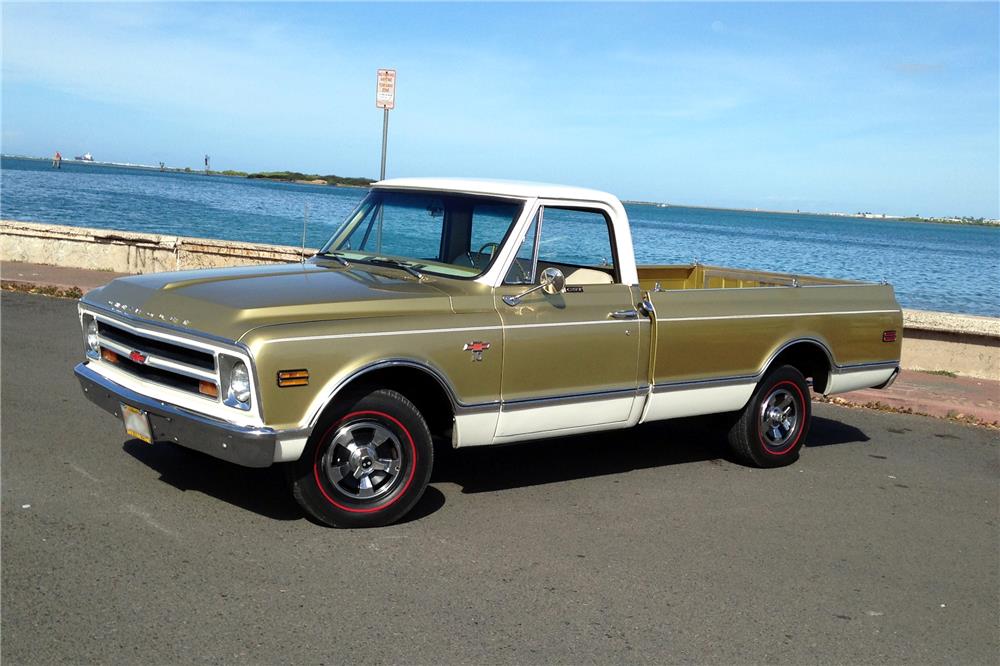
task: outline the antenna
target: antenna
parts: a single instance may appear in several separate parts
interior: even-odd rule
[[[304,203],[303,220],[303,224],[301,246],[301,253],[300,260],[303,265],[304,263],[305,257],[306,231],[308,219],[309,210],[308,203]]]

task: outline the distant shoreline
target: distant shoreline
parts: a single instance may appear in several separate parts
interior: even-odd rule
[[[198,170],[187,167],[175,167],[129,163],[81,160],[62,158],[63,163],[76,165],[103,166],[169,173],[265,180],[273,182],[289,182],[298,184],[330,186],[352,188],[366,188],[376,181],[361,177],[344,177],[333,175],[306,174],[288,171],[260,172],[247,172],[232,170]],[[50,163],[54,159],[19,155],[4,155],[0,157]]]
[[[1000,220],[993,220],[985,218],[976,218],[901,216],[884,214],[862,213],[825,212],[776,210],[753,208],[739,208],[712,206],[680,204],[632,200],[622,200],[623,205],[635,205],[659,208],[679,208],[714,211],[754,213],[789,215],[803,215],[846,218],[853,219],[866,219],[891,222],[908,222],[976,226],[993,227],[1000,228]]]
[[[215,176],[298,184],[360,189],[368,188],[376,181],[368,178],[310,174],[290,171],[248,172],[233,170],[196,170],[189,167],[174,167],[129,163],[88,161],[63,158],[64,163],[79,165],[107,166],[159,172]],[[799,211],[722,207],[718,206],[675,204],[663,202],[632,200],[622,200],[622,204],[663,208],[682,208],[699,210],[788,215],[805,215],[839,217],[854,219],[868,219],[892,222],[908,222],[992,227],[1000,229],[1000,220],[964,217],[942,217],[898,216],[885,214]],[[52,158],[5,154],[0,157],[51,163]]]

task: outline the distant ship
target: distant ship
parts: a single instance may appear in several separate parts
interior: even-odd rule
[[[94,162],[93,156],[89,152],[81,156],[76,156],[74,159],[78,161],[90,162]]]

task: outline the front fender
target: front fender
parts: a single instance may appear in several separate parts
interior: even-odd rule
[[[264,423],[275,428],[306,428],[312,426],[324,408],[350,380],[372,370],[393,364],[410,366],[425,371],[442,384],[456,408],[494,403],[499,399],[503,346],[498,315],[492,313],[431,317],[390,317],[357,319],[335,322],[315,322],[269,327],[252,331],[242,340],[251,351],[256,365]],[[310,373],[308,386],[283,387],[277,386],[277,372],[304,368]],[[468,343],[477,341],[489,342],[489,350],[476,356],[466,349]]]

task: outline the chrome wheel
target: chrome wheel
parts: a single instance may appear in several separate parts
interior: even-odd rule
[[[352,499],[366,501],[383,496],[394,488],[399,478],[403,449],[397,437],[387,428],[377,421],[369,420],[360,420],[344,424],[336,430],[321,459],[321,467],[331,485],[339,492]]]
[[[799,420],[799,410],[792,394],[787,389],[777,389],[770,394],[767,399],[762,402],[759,418],[759,429],[762,441],[766,449],[772,453],[780,453],[788,448],[788,443],[795,433]]]

